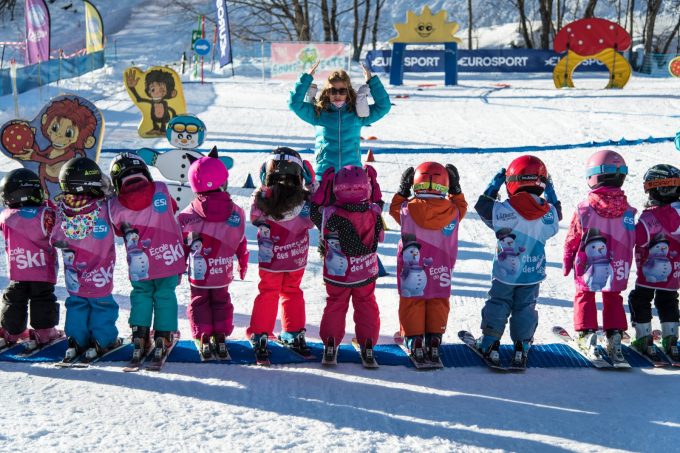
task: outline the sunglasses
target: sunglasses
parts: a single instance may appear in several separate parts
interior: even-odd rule
[[[172,127],[173,131],[178,133],[185,132],[193,134],[199,131],[199,127],[198,125],[190,124],[174,123]]]
[[[346,96],[348,93],[348,89],[346,88],[339,88],[331,87],[329,90],[330,94],[333,95],[339,95]]]

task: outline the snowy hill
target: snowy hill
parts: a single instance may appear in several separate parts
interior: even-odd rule
[[[421,373],[405,367],[384,366],[374,372],[346,362],[328,370],[315,363],[264,368],[219,364],[168,363],[161,374],[124,374],[119,363],[108,363],[85,370],[60,370],[49,364],[17,364],[0,362],[0,404],[7,418],[0,433],[0,450],[102,451],[268,451],[291,450],[328,451],[676,451],[680,418],[674,399],[680,378],[675,370],[635,369],[618,373],[589,369],[528,369],[524,374],[497,374],[479,366]],[[680,127],[678,80],[634,77],[623,90],[601,91],[605,79],[579,76],[576,89],[555,90],[549,75],[464,75],[457,87],[444,87],[440,75],[408,76],[403,87],[387,87],[394,106],[389,114],[366,131],[379,140],[362,144],[376,150],[376,167],[385,199],[390,201],[406,168],[426,160],[454,163],[460,171],[463,190],[471,207],[496,171],[523,153],[520,148],[532,146],[551,150],[535,151],[551,172],[565,213],[559,234],[547,243],[548,277],[541,287],[536,344],[554,343],[552,325],[572,326],[574,282],[562,276],[561,261],[566,229],[575,207],[588,194],[583,175],[585,159],[598,148],[570,146],[595,141],[673,137]],[[294,116],[286,107],[290,84],[259,80],[259,69],[239,60],[236,78],[211,79],[207,84],[185,82],[188,110],[199,115],[209,127],[205,148],[216,145],[235,159],[228,189],[237,203],[248,211],[252,190],[240,188],[249,174],[256,176],[267,152],[280,144],[303,150],[313,146],[313,129]],[[94,101],[106,120],[104,149],[168,146],[164,140],[141,140],[136,133],[140,115],[122,86],[122,70],[132,63],[143,66],[174,62],[196,20],[158,1],[95,2],[105,16],[119,5],[128,5],[131,12],[109,39],[116,42],[116,53],[105,69],[19,96],[21,116],[31,119],[48,99],[66,90]],[[464,328],[479,335],[480,313],[487,296],[495,237],[471,209],[460,225],[460,248],[454,276],[446,343],[459,343],[455,333]],[[389,344],[398,325],[396,275],[397,224],[385,213],[390,230],[378,251],[390,275],[379,279],[376,292],[381,312],[380,341]],[[617,147],[631,169],[624,188],[632,205],[643,208],[642,174],[652,165],[663,162],[680,166],[677,152],[670,141]],[[246,233],[251,254],[248,276],[229,287],[235,307],[235,339],[244,339],[258,283],[256,229],[249,225]],[[320,259],[313,246],[301,288],[305,291],[309,340],[319,342],[319,322],[326,302]],[[130,285],[122,242],[117,244],[114,296],[121,308],[117,326],[122,336],[129,333]],[[180,330],[189,338],[186,310],[190,295],[185,281],[178,289]],[[473,148],[483,151],[475,154],[422,153],[419,148]],[[0,124],[13,118],[13,100],[0,96]],[[57,283],[63,327],[65,288],[62,276]],[[0,175],[18,165],[4,158],[0,160]],[[113,154],[103,152],[99,164],[107,171]],[[7,285],[5,260],[0,266],[0,288]],[[353,336],[352,313],[349,309],[346,342]],[[385,151],[396,147],[414,150],[404,154]],[[394,8],[406,9],[406,1],[394,0]],[[360,80],[361,72],[353,67],[353,80]],[[465,2],[430,2],[434,6]],[[317,232],[312,232],[312,246],[317,245]],[[507,330],[502,342],[511,342]]]

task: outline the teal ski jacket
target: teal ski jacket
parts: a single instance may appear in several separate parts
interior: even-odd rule
[[[339,109],[332,104],[328,110],[322,111],[317,115],[313,104],[304,101],[306,93],[313,80],[312,75],[303,72],[290,95],[289,107],[299,118],[315,127],[315,149],[316,171],[319,178],[327,168],[332,167],[338,170],[344,166],[349,165],[362,166],[360,148],[360,137],[361,127],[371,124],[380,119],[388,113],[391,107],[389,96],[378,77],[374,76],[367,82],[375,104],[370,105],[370,113],[368,117],[362,118],[358,117],[355,111],[348,111],[347,104]]]

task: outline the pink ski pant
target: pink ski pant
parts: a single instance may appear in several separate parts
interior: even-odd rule
[[[281,324],[283,332],[297,332],[304,328],[306,323],[304,294],[300,287],[301,281],[304,273],[304,269],[291,272],[271,272],[261,269],[259,270],[260,280],[258,287],[259,292],[254,301],[250,324],[247,330],[247,335],[266,333],[272,337],[280,301],[282,307]]]
[[[320,335],[325,344],[329,337],[333,337],[337,346],[341,343],[345,334],[345,321],[351,297],[354,310],[355,334],[360,344],[364,344],[367,339],[371,339],[374,346],[378,342],[380,326],[379,309],[375,297],[375,281],[364,286],[351,288],[331,285],[326,282],[327,299],[320,326]]]
[[[597,307],[595,300],[596,292],[577,290],[574,299],[574,327],[576,331],[587,330],[594,330],[598,329]],[[603,307],[602,324],[604,330],[618,329],[623,330],[627,330],[627,323],[626,316],[623,304],[623,298],[619,292],[602,292]]]
[[[220,288],[198,288],[190,286],[191,300],[187,310],[187,314],[189,319],[193,338],[198,339],[204,334],[210,336],[216,334],[223,334],[228,337],[233,331],[233,316],[234,308],[231,302],[231,298],[227,286]]]

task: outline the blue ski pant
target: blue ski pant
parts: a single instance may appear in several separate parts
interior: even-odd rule
[[[484,335],[501,338],[505,329],[506,324],[510,317],[510,335],[513,341],[532,341],[538,322],[538,314],[536,310],[540,284],[526,285],[509,285],[494,279],[488,294],[489,298],[482,310],[482,320],[481,327]]]
[[[102,347],[107,347],[117,340],[118,332],[116,325],[119,307],[111,295],[98,298],[87,298],[71,295],[65,301],[66,312],[65,331],[66,337],[73,337],[80,347],[89,347],[93,339]]]
[[[131,307],[129,321],[129,326],[137,326],[150,327],[153,319],[153,330],[158,331],[178,331],[178,303],[175,291],[180,279],[177,275],[158,279],[131,282],[132,288],[130,296]]]

